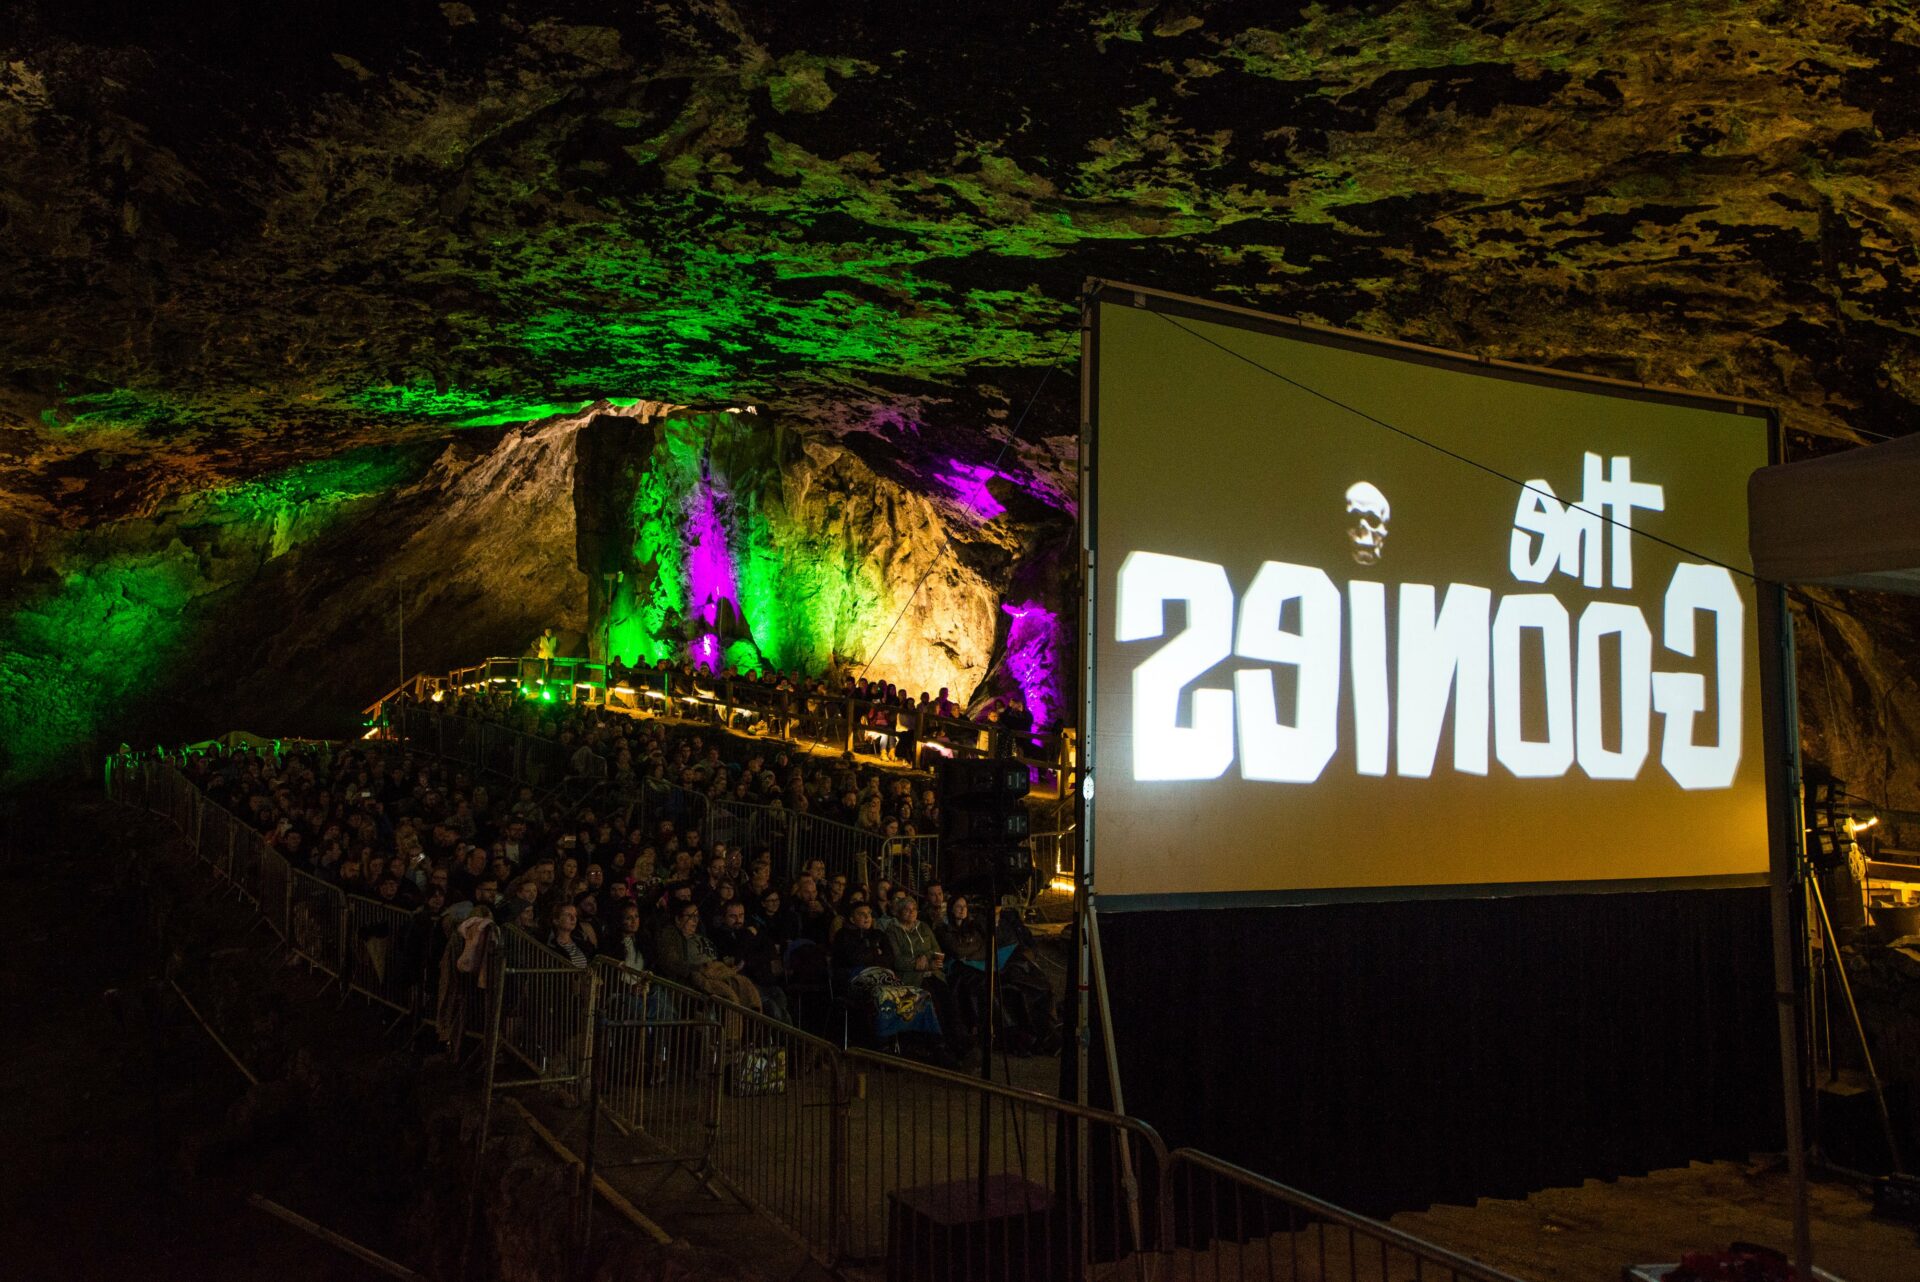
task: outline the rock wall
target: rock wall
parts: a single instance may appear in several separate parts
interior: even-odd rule
[[[1078,564],[1071,515],[993,477],[916,468],[867,437],[796,433],[772,415],[634,404],[403,447],[377,447],[198,494],[154,513],[66,533],[41,525],[8,542],[17,575],[0,608],[0,778],[15,783],[59,771],[92,772],[100,749],[119,742],[199,737],[238,727],[283,734],[352,734],[359,711],[398,681],[403,605],[407,671],[439,671],[492,653],[519,653],[550,623],[595,653],[649,661],[695,649],[746,668],[855,671],[976,702],[1018,691],[1054,725],[1072,719]],[[1906,598],[1850,592],[1814,597],[1831,608],[1796,609],[1803,750],[1883,808],[1920,810],[1920,669],[1914,658],[1920,607]]]
[[[1868,592],[1806,591],[1806,604],[1794,604],[1800,738],[1803,756],[1828,768],[1861,803],[1892,811],[1920,811],[1920,598]],[[1886,815],[1880,835],[1884,843],[1907,849],[1920,848],[1920,824]]]
[[[682,657],[754,671],[867,672],[917,691],[947,688],[964,700],[987,679],[1005,635],[999,600],[1013,562],[999,542],[955,503],[916,491],[878,472],[847,445],[796,435],[757,412],[666,409],[646,418],[596,418],[583,433],[582,453],[595,459],[595,474],[578,485],[575,503],[584,516],[581,563],[595,567],[590,648],[629,664]]]
[[[583,628],[586,591],[573,556],[573,437],[582,420],[561,418],[501,433],[361,453],[345,466],[298,467],[246,486],[205,491],[148,516],[40,538],[0,607],[0,712],[8,729],[3,779],[12,784],[58,771],[93,771],[99,750],[123,740],[188,739],[242,726],[286,734],[352,734],[357,712],[399,680],[401,611],[406,612],[406,669],[434,671],[488,653],[520,653],[545,624]]]
[[[696,651],[750,668],[869,671],[915,690],[949,688],[959,697],[1013,688],[1001,657],[1010,621],[1000,600],[1037,538],[1059,543],[1063,526],[981,519],[945,496],[918,493],[841,442],[794,435],[764,415],[637,405],[402,447],[382,447],[196,495],[149,515],[21,541],[20,574],[0,606],[1,779],[13,784],[59,772],[92,772],[100,751],[121,741],[184,740],[241,727],[274,734],[354,734],[359,712],[409,672],[440,671],[492,654],[519,654],[549,624],[576,650],[650,659]]]

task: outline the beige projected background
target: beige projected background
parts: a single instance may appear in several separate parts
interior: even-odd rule
[[[1223,565],[1238,603],[1264,560],[1320,567],[1347,598],[1352,580],[1385,584],[1389,687],[1398,732],[1397,641],[1400,583],[1482,585],[1494,595],[1552,592],[1577,622],[1590,601],[1638,606],[1652,633],[1652,669],[1703,673],[1709,702],[1692,735],[1701,744],[1716,738],[1711,616],[1694,615],[1703,641],[1691,659],[1663,647],[1663,600],[1676,563],[1709,558],[1747,570],[1746,478],[1767,461],[1768,419],[1720,407],[1662,402],[1476,372],[1464,363],[1409,360],[1382,346],[1361,349],[1261,331],[1227,313],[1167,302],[1110,285],[1097,305],[1094,370],[1095,700],[1094,878],[1107,907],[1142,907],[1165,896],[1209,895],[1224,903],[1371,895],[1396,888],[1489,887],[1703,878],[1763,878],[1767,866],[1756,611],[1752,580],[1734,575],[1744,605],[1742,750],[1731,787],[1684,791],[1660,765],[1664,717],[1652,714],[1650,751],[1635,780],[1592,780],[1575,764],[1559,779],[1516,779],[1491,752],[1485,777],[1455,771],[1450,710],[1430,778],[1384,777],[1358,773],[1348,633],[1342,636],[1337,750],[1315,783],[1243,780],[1239,752],[1218,779],[1134,780],[1133,671],[1186,625],[1184,605],[1169,602],[1159,638],[1116,641],[1116,577],[1130,552],[1160,553]],[[1631,456],[1634,479],[1664,486],[1665,511],[1632,513],[1636,526],[1705,556],[1689,558],[1642,537],[1633,539],[1633,588],[1590,587],[1559,573],[1541,585],[1516,581],[1508,565],[1518,489],[1274,378],[1176,326],[1182,327],[1344,403],[1521,479],[1544,478],[1567,503],[1581,498],[1583,453]],[[1391,507],[1383,556],[1373,567],[1355,563],[1345,493],[1361,479],[1383,491]],[[1527,736],[1544,736],[1544,661],[1536,645],[1521,666]],[[1178,724],[1190,724],[1194,688],[1230,689],[1247,660],[1228,657],[1182,690]],[[1617,653],[1603,678],[1607,707],[1618,699]]]

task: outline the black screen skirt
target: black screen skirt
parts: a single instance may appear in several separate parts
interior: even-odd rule
[[[1194,1146],[1348,1207],[1377,1216],[1440,1202],[1469,1202],[1781,1147],[1779,1056],[1766,888],[1361,903],[1282,908],[1101,913],[1100,925],[1127,1111],[1156,1127],[1170,1147]],[[1090,1079],[1104,1090],[1103,1052],[1096,1041]]]

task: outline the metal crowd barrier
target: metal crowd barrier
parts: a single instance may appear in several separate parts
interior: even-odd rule
[[[199,806],[197,844],[197,852],[202,861],[206,863],[216,876],[224,880],[230,880],[235,821],[224,808],[203,799]]]
[[[712,1166],[715,1177],[733,1194],[827,1258],[838,1252],[837,1227],[844,1219],[845,1102],[850,1088],[837,1047],[829,1042],[771,1018],[710,997],[730,1029],[722,1048]]]
[[[309,963],[310,967],[336,979],[341,976],[345,962],[344,952],[346,929],[345,895],[337,886],[290,867],[289,877],[288,924],[286,940],[291,952]]]
[[[259,888],[258,905],[263,919],[283,942],[288,939],[293,870],[287,860],[260,838],[258,842],[259,856]]]
[[[430,924],[418,913],[395,904],[359,896],[345,896],[347,977],[350,989],[405,1016],[416,1012],[424,969],[425,940],[423,927]]]
[[[701,829],[709,847],[718,840],[742,850],[748,864],[763,853],[770,855],[775,882],[790,882],[811,859],[824,862],[828,875],[845,875],[850,881],[870,884],[883,877],[917,890],[934,877],[938,861],[938,835],[893,836],[785,808],[708,797],[697,791],[657,781],[642,781],[633,818],[649,833],[662,819],[672,820],[680,833],[693,826]]]
[[[644,972],[634,972],[605,956],[595,959],[602,1025],[595,1061],[600,1107],[623,1134],[645,1136],[656,1157],[702,1172],[709,1163],[718,1117],[723,1023],[715,1002],[706,996]]]
[[[704,830],[710,847],[714,841],[721,841],[746,853],[749,860],[763,852],[771,852],[776,875],[786,867],[792,816],[786,811],[755,803],[738,801],[730,798],[712,798],[707,800]]]
[[[866,1051],[849,1051],[843,1058],[858,1080],[847,1110],[845,1171],[847,1212],[842,1268],[857,1277],[1147,1277],[1168,1229],[1164,1205],[1156,1199],[1156,1176],[1165,1169],[1166,1149],[1153,1129],[1136,1120]]]
[[[1029,838],[1039,885],[1043,888],[1054,878],[1064,876],[1071,877],[1078,865],[1080,838],[1077,828],[1062,831],[1035,833]]]
[[[264,859],[267,849],[264,839],[252,828],[239,819],[230,816],[230,882],[242,898],[264,913],[268,910],[263,899]]]
[[[491,1084],[493,1089],[530,1085],[561,1085],[583,1083],[591,1070],[590,1014],[596,999],[598,977],[592,966],[580,967],[516,927],[500,929],[496,954],[497,989],[493,997],[498,1018],[489,1022],[495,1049],[507,1051],[533,1075]]]

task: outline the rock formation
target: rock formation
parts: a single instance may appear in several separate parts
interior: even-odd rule
[[[632,662],[693,652],[749,670],[854,671],[967,698],[994,674],[1012,620],[999,607],[1024,547],[1022,529],[983,519],[952,499],[922,495],[875,471],[843,444],[802,440],[761,414],[640,405],[407,447],[377,448],[37,544],[23,568],[0,642],[0,686],[9,712],[10,780],[91,768],[93,755],[123,738],[192,738],[242,726],[279,734],[343,735],[357,729],[357,712],[412,671],[440,672],[491,654],[521,654],[547,625],[586,650]]]
[[[610,460],[625,439],[610,529],[582,543],[582,559],[608,581],[594,653],[630,663],[677,659],[690,650],[700,661],[754,671],[862,671],[918,689],[952,688],[964,698],[983,678],[996,645],[998,592],[983,574],[1004,570],[1008,556],[991,539],[976,547],[979,518],[883,479],[844,446],[801,439],[753,410],[700,413],[668,410],[652,423],[598,417],[582,434],[590,453]]]

